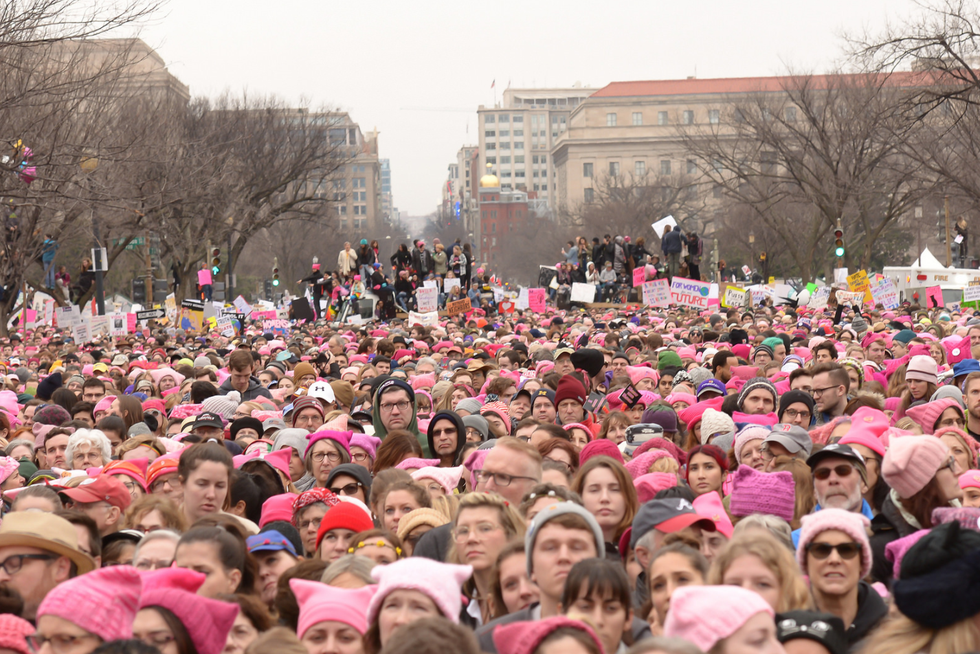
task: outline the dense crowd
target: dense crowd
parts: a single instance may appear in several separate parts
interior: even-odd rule
[[[156,326],[122,337],[75,344],[66,332],[44,326],[0,340],[0,435],[5,456],[0,457],[0,652],[156,654],[355,654],[445,652],[517,654],[710,653],[950,654],[980,650],[980,468],[980,317],[907,304],[895,311],[776,307],[698,312],[681,308],[516,312],[497,319],[475,309],[427,327],[396,318],[354,326],[323,320],[293,324],[287,336],[263,333],[260,322],[247,323],[236,338]]]

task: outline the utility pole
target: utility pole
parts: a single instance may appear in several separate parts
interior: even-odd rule
[[[951,230],[949,208],[949,198],[947,194],[944,198],[945,228],[946,254],[946,266],[950,267],[952,263],[951,252]]]

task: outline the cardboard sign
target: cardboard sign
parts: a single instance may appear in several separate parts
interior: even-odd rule
[[[311,321],[315,319],[314,313],[309,301],[306,297],[299,297],[292,300],[291,305],[294,318],[298,320],[306,320]]]
[[[708,301],[710,293],[710,284],[705,282],[677,277],[674,277],[670,289],[673,303],[682,306],[688,306],[699,309],[704,310],[708,309]]]
[[[736,287],[729,286],[725,289],[725,293],[721,303],[724,308],[740,308],[745,306],[747,296],[747,292]]]
[[[274,334],[286,336],[289,332],[290,328],[288,320],[275,319],[273,320],[263,320],[262,324],[263,332],[266,333],[270,332]]]
[[[126,314],[122,313],[113,313],[109,315],[110,323],[110,335],[115,337],[124,336],[127,334],[127,323]]]
[[[449,294],[453,288],[462,286],[459,278],[447,278],[443,280],[443,286],[445,294]]]
[[[577,282],[572,284],[570,299],[571,302],[593,303],[595,299],[596,287],[590,284],[578,283]]]
[[[447,303],[446,308],[446,313],[449,315],[454,315],[471,311],[473,307],[469,299],[463,299],[450,302]]]
[[[438,287],[438,281],[433,279],[434,280],[424,280],[423,283],[423,287],[426,288],[432,288],[437,289]]]
[[[925,288],[927,301],[926,308],[944,307],[944,301],[941,288],[940,286],[933,286]]]
[[[515,303],[511,301],[502,301],[498,306],[499,312],[507,314],[511,314],[515,312]]]
[[[242,295],[239,295],[234,301],[233,303],[239,313],[245,314],[246,316],[252,312],[252,306],[246,301]]]
[[[898,308],[900,304],[897,290],[893,282],[886,278],[879,281],[871,290],[874,305],[880,304],[884,309],[889,310]]]
[[[632,270],[632,286],[635,287],[642,286],[645,281],[645,270],[643,266],[638,266]]]
[[[642,295],[643,303],[648,306],[665,308],[669,306],[672,300],[671,295],[670,288],[666,279],[661,279],[644,283],[642,287]]]
[[[812,294],[808,302],[808,307],[819,311],[825,309],[827,306],[831,289],[830,287],[825,286],[816,289]]]
[[[620,399],[626,407],[628,409],[632,408],[641,398],[641,393],[630,382],[622,391],[620,395]]]
[[[528,291],[528,307],[531,311],[540,313],[546,311],[546,289],[540,288],[529,288]]]
[[[422,313],[426,313],[438,310],[438,289],[434,286],[420,288],[416,290],[416,295],[418,307],[418,311]]]
[[[858,307],[863,303],[864,297],[864,292],[850,292],[839,290],[837,290],[835,296],[839,304],[849,304],[853,307]]]
[[[88,319],[82,319],[72,325],[72,335],[74,340],[77,345],[81,345],[91,342],[92,338],[90,325]]]
[[[980,285],[975,286],[969,286],[963,289],[963,302],[969,302],[976,301],[980,300]]]
[[[176,320],[178,313],[175,299],[175,295],[172,293],[166,296],[164,306],[167,318],[172,321]]]
[[[438,312],[419,313],[410,311],[408,321],[410,326],[420,325],[428,327],[434,327],[438,326],[439,320]]]

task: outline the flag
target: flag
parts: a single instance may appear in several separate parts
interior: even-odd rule
[[[495,88],[495,79],[494,79],[491,85],[491,89]]]

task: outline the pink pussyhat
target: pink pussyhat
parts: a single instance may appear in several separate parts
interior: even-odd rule
[[[196,594],[206,579],[205,575],[186,568],[167,568],[143,573],[143,594],[139,602],[139,609],[157,606],[167,609],[183,624],[198,654],[222,654],[230,631],[239,612],[239,605],[203,597]]]
[[[270,522],[279,521],[291,522],[293,518],[293,504],[298,495],[294,493],[281,493],[268,498],[263,502],[259,524],[259,528],[261,529]],[[288,448],[282,451],[289,451]]]
[[[318,582],[295,578],[290,580],[290,587],[295,595],[299,606],[299,616],[296,635],[301,639],[308,629],[319,622],[334,621],[348,625],[363,636],[366,632],[369,625],[367,618],[368,607],[379,587],[370,585],[355,589],[335,587]]]
[[[671,596],[670,610],[664,625],[664,636],[686,640],[708,653],[719,642],[734,634],[751,618],[760,613],[774,617],[774,610],[759,594],[738,586],[721,585],[717,586],[689,586],[677,588]]]
[[[129,566],[112,566],[93,571],[63,582],[50,591],[45,597],[37,611],[37,618],[48,615],[61,618],[99,637],[104,641],[132,639],[132,625],[139,607],[142,582],[139,572]]]
[[[430,598],[444,616],[455,624],[459,624],[459,614],[462,606],[461,595],[461,586],[473,573],[473,566],[444,563],[422,557],[413,557],[409,559],[403,559],[387,565],[374,567],[371,574],[378,582],[378,591],[371,600],[368,610],[368,621],[372,623],[377,616],[386,597],[395,590],[416,590]]]
[[[459,484],[461,478],[466,469],[463,465],[451,468],[431,467],[424,467],[410,473],[414,480],[429,479],[436,481],[443,489],[446,495],[452,495]]]

